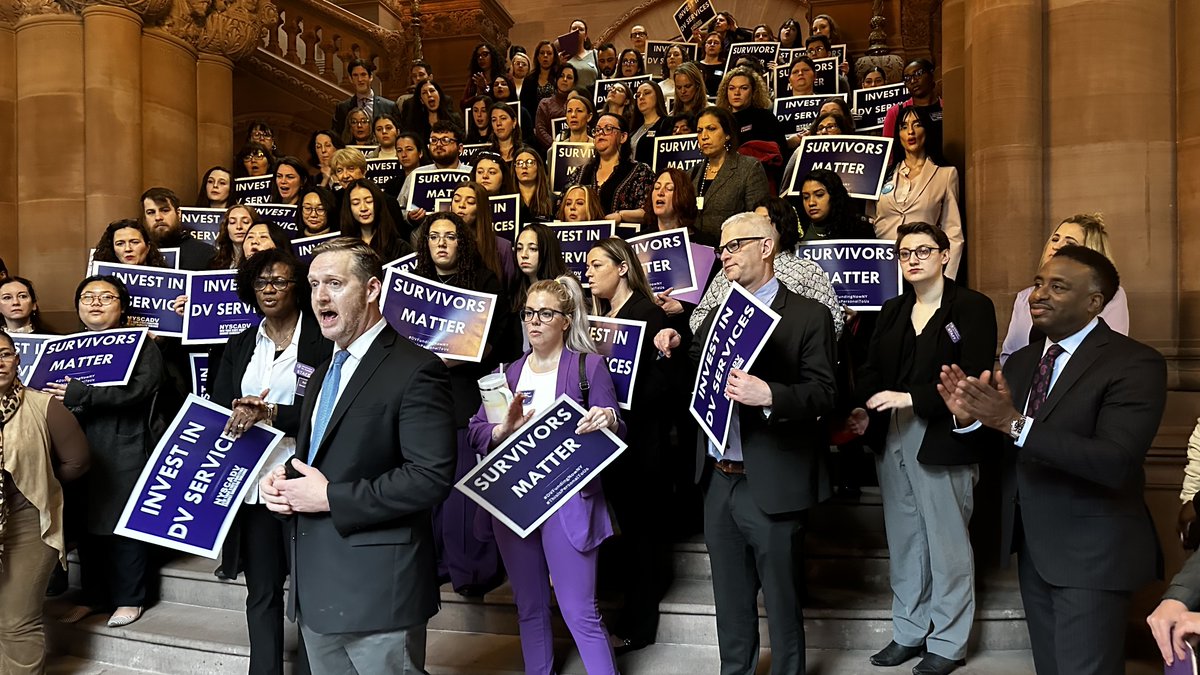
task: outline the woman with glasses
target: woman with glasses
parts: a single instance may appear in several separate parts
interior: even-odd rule
[[[624,116],[606,112],[598,118],[595,130],[596,137],[594,142],[596,157],[582,169],[579,182],[596,189],[605,220],[611,220],[618,225],[623,223],[640,224],[645,220],[644,204],[655,177],[650,167],[633,159],[631,149],[628,143],[629,131],[628,122]]]
[[[341,140],[340,135],[330,130],[318,130],[311,135],[308,145],[310,158],[309,163],[313,170],[312,175],[313,185],[330,189],[336,183],[330,167],[330,161],[337,150],[344,148],[345,144]]]
[[[517,154],[513,164],[513,170],[517,193],[521,194],[521,214],[525,223],[550,221],[554,218],[555,199],[551,189],[548,173],[545,164],[540,155],[530,147],[523,147]]]
[[[359,178],[354,180],[345,188],[340,217],[341,234],[348,237],[359,238],[377,252],[383,261],[394,261],[412,252],[406,233],[401,231],[389,203],[390,199],[371,179]]]
[[[266,176],[275,162],[275,156],[268,148],[255,142],[251,142],[242,147],[235,156],[234,171],[233,178],[254,177]]]
[[[347,146],[376,146],[372,124],[371,114],[364,108],[355,107],[347,115],[344,128],[342,132],[342,139]]]
[[[206,171],[200,182],[200,188],[194,205],[203,208],[228,208],[232,195],[232,172],[222,166],[213,166]]]
[[[258,422],[276,428],[286,435],[264,464],[263,475],[295,452],[306,380],[301,374],[316,368],[332,354],[332,343],[324,337],[310,307],[306,267],[283,246],[250,255],[237,270],[237,296],[263,318],[261,322],[230,338],[210,376],[212,401],[233,410],[224,432],[235,439]],[[262,505],[257,490],[249,490],[225,539],[219,572],[223,579],[235,579],[243,571],[247,579],[246,617],[250,647],[249,673],[283,675],[284,625],[284,583],[287,576],[285,525]],[[297,667],[308,670],[302,654]]]
[[[716,106],[711,106],[704,109],[697,121],[698,143],[704,161],[692,171],[692,179],[697,195],[697,206],[700,211],[695,240],[699,243],[713,246],[720,240],[720,229],[725,220],[734,214],[752,210],[769,193],[767,176],[761,164],[749,157],[738,153],[738,130],[733,115],[726,109]]]
[[[928,222],[941,228],[949,238],[949,260],[946,271],[951,278],[957,278],[964,242],[958,198],[959,180],[956,168],[947,164],[940,152],[940,144],[935,144],[927,130],[934,124],[924,108],[909,105],[896,118],[897,127],[893,132],[903,152],[895,153],[884,183],[880,199],[870,204],[874,206],[874,224],[876,236],[881,239],[895,239],[899,226],[905,222]]]
[[[507,84],[512,88],[511,97],[503,100],[513,100],[518,101],[522,100],[522,94],[525,79],[530,75],[533,65],[531,57],[523,51],[515,53],[511,56]],[[493,82],[493,91],[495,91],[498,80]]]
[[[870,414],[860,407],[852,413],[856,432],[867,434],[867,444],[877,451],[876,464],[884,511],[893,599],[893,641],[870,658],[872,665],[892,667],[926,653],[915,672],[948,673],[964,658],[975,612],[974,563],[968,527],[973,508],[973,491],[984,449],[955,438],[953,418],[937,389],[942,366],[958,363],[969,376],[977,377],[994,364],[997,329],[993,304],[987,296],[955,284],[945,271],[951,260],[950,241],[941,227],[914,220],[898,227],[895,252],[907,285],[903,294],[886,302],[879,313],[866,362],[857,370],[857,395]]]
[[[645,74],[645,62],[642,53],[634,49],[625,49],[620,54],[618,60],[618,67],[619,77],[633,77]]]
[[[558,69],[555,79],[555,89],[552,95],[544,97],[538,102],[535,119],[535,137],[540,148],[544,151],[549,149],[555,140],[552,124],[554,119],[566,117],[568,97],[574,90],[576,85],[576,68],[570,64],[564,64]]]
[[[274,168],[274,179],[271,185],[270,203],[297,205],[301,194],[307,183],[307,172],[300,159],[290,156],[283,156],[278,159]]]
[[[509,575],[517,608],[525,673],[532,675],[551,675],[555,672],[551,603],[552,593],[575,642],[585,668],[590,675],[617,675],[617,664],[595,597],[597,562],[600,544],[614,533],[600,481],[593,479],[528,536],[521,538],[492,517],[482,517],[496,540]],[[619,416],[615,388],[604,358],[595,353],[581,287],[572,275],[564,275],[552,280],[538,281],[531,286],[520,314],[530,349],[507,368],[505,374],[509,390],[518,393],[501,423],[490,423],[482,405],[470,421],[468,439],[474,452],[484,456],[506,441],[520,427],[565,394],[588,410],[575,429],[576,434],[591,433],[603,428],[624,437],[626,431]]]
[[[265,121],[260,120],[256,120],[251,122],[247,129],[247,132],[244,143],[248,143],[253,142],[258,143],[269,149],[273,153],[277,153],[277,147],[274,141],[273,133],[270,127]]]
[[[822,135],[845,135],[854,133],[854,123],[852,118],[835,109],[820,112],[815,120],[802,132],[788,137],[788,144],[791,154],[784,169],[780,185],[781,195],[790,186],[792,178],[798,166],[800,155],[797,149],[803,136]]]
[[[300,237],[310,237],[328,233],[336,230],[337,220],[339,216],[336,206],[336,202],[332,192],[323,187],[308,188],[302,195],[300,208],[298,214],[300,220],[299,224]]]
[[[653,82],[645,82],[638,86],[635,99],[635,106],[631,128],[635,130],[629,138],[635,160],[649,166],[653,161],[655,138],[671,135],[674,120],[668,115],[663,92],[659,85]]]
[[[497,275],[491,271],[479,255],[475,230],[455,213],[436,212],[428,215],[416,234],[417,261],[414,273],[418,276],[466,290],[489,293],[497,296],[481,363],[474,363],[447,359],[454,402],[454,415],[458,432],[458,458],[455,475],[455,482],[477,465],[479,457],[467,440],[467,423],[482,403],[477,380],[516,356],[519,350],[508,299]],[[467,597],[479,597],[498,586],[503,580],[503,572],[495,542],[481,540],[474,535],[474,522],[479,506],[456,489],[434,513],[435,536],[439,546],[439,574],[448,576],[456,592]]]
[[[702,48],[702,58],[695,62],[700,68],[703,73],[705,87],[708,92],[719,92],[721,81],[725,74],[725,67],[724,46],[721,35],[715,31],[705,36]]]
[[[163,360],[153,340],[144,340],[126,385],[93,386],[78,378],[48,384],[45,391],[57,398],[74,414],[87,437],[91,452],[91,467],[85,478],[86,502],[86,534],[79,549],[82,572],[82,604],[70,610],[59,619],[72,624],[93,613],[111,611],[109,627],[125,626],[139,619],[146,601],[149,544],[113,532],[156,441],[150,429],[161,421],[156,419],[154,403],[163,375]],[[131,298],[124,284],[114,276],[89,276],[78,285],[74,297],[79,317],[87,332],[99,333],[124,326]]]
[[[469,63],[467,84],[461,103],[463,108],[471,107],[472,100],[481,95],[493,95],[492,84],[497,77],[503,77],[508,69],[503,52],[498,51],[491,43],[481,42],[473,50]]]

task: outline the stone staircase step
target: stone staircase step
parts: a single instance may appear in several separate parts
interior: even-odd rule
[[[153,671],[132,669],[92,660],[70,656],[54,656],[47,659],[45,675],[155,675]]]

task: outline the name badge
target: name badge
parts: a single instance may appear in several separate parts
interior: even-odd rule
[[[961,336],[957,328],[953,322],[949,322],[945,327],[946,331],[953,343],[957,344],[961,341]]]
[[[656,136],[656,131],[654,130],[648,130],[646,134],[646,137],[648,137],[652,138]]]
[[[741,126],[740,132],[745,133],[751,131],[753,127],[753,124],[749,124],[742,127]]]
[[[296,384],[296,394],[303,397],[309,379],[315,370],[315,368],[299,362],[297,362],[294,368],[294,373],[297,377]]]
[[[698,210],[703,210],[704,206],[704,197],[699,195],[696,199],[696,206]]]

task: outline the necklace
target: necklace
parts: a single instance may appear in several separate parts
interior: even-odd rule
[[[269,324],[264,323],[264,332],[267,336],[275,344],[277,352],[287,348],[290,343],[296,327],[294,322],[286,334],[280,340],[272,336]]]

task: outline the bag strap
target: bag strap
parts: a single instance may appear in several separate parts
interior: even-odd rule
[[[581,352],[579,355],[579,368],[580,390],[582,396],[584,410],[590,409],[589,397],[590,385],[586,375],[585,360],[586,354]]]

